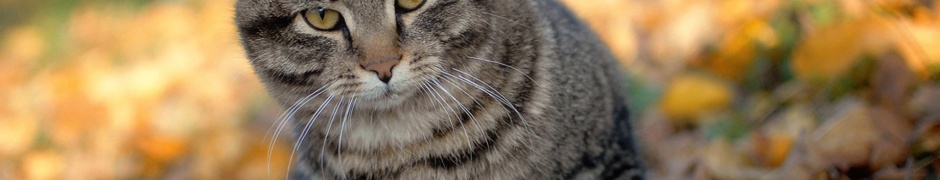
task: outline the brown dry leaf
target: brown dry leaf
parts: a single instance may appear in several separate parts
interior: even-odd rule
[[[889,166],[902,161],[911,154],[909,148],[911,143],[909,137],[913,132],[913,126],[911,122],[903,118],[899,115],[882,107],[871,107],[869,116],[877,127],[877,132],[880,133],[880,140],[873,145],[871,152],[869,166],[877,170],[883,166]]]
[[[819,154],[829,164],[845,168],[867,164],[871,146],[879,141],[879,135],[876,125],[869,117],[869,111],[863,101],[853,97],[847,97],[839,102],[835,115],[826,119],[824,124],[814,132],[809,142],[809,148],[814,152]]]
[[[705,145],[697,155],[701,158],[701,163],[702,167],[708,175],[717,179],[754,179],[761,176],[765,170],[751,168],[753,162],[745,155],[748,153],[742,151],[741,145],[736,145],[725,139],[719,138]]]
[[[892,166],[889,166],[879,169],[872,174],[872,179],[925,179],[927,174],[923,169],[914,170],[910,171],[906,169],[894,167]]]
[[[893,42],[894,38],[893,34],[887,31],[889,25],[886,21],[875,18],[868,18],[839,24],[813,32],[804,38],[805,40],[798,45],[793,57],[792,66],[794,72],[797,78],[804,82],[816,85],[827,82],[833,78],[838,77],[849,71],[859,57],[867,53],[874,54],[880,54],[882,50]]]
[[[879,107],[871,107],[864,102],[853,97],[848,97],[840,101],[836,114],[828,118],[821,128],[814,132],[810,143],[810,148],[832,166],[843,168],[858,166],[866,166],[875,169],[901,161],[910,154],[908,148],[910,142],[907,137],[912,133],[912,125],[892,112]]]
[[[658,171],[656,174],[663,179],[688,179],[695,175],[697,169],[702,169],[695,166],[701,161],[701,157],[697,151],[701,149],[703,138],[700,133],[687,133],[682,133],[676,134],[656,144],[646,147],[648,156],[651,160],[650,164],[654,165]]]
[[[732,144],[723,139],[718,139],[720,140],[710,142],[702,148],[697,156],[701,159],[699,163],[700,168],[711,178],[718,179],[743,179],[739,174],[734,174],[732,169],[740,169],[744,163],[744,159],[733,152]]]
[[[731,104],[733,96],[733,91],[729,84],[719,79],[701,74],[691,73],[676,77],[668,86],[664,93],[662,100],[660,102],[660,107],[671,120],[680,122],[692,119],[708,113],[713,112],[727,108]],[[694,124],[699,122],[690,122]]]
[[[648,163],[651,167],[653,178],[674,179],[688,179],[695,167],[695,164],[699,161],[696,150],[701,149],[703,137],[701,133],[682,131],[676,132],[672,123],[668,121],[666,116],[657,110],[651,109],[638,121],[639,125],[638,132],[639,137],[645,146],[640,146],[648,160]]]
[[[770,119],[769,122],[753,133],[751,138],[754,152],[755,159],[764,166],[773,167],[778,167],[788,158],[793,148],[795,141],[802,135],[815,130],[817,125],[808,104],[795,104],[786,109],[785,111]]]
[[[940,98],[940,84],[935,84],[930,83],[926,84],[923,84],[918,87],[914,91],[913,95],[909,96],[910,97],[907,106],[908,113],[917,117],[921,117],[925,120],[940,120]]]
[[[885,107],[890,107],[894,111],[903,111],[903,105],[906,104],[907,98],[910,94],[911,90],[919,81],[915,73],[909,68],[900,55],[893,51],[882,56],[874,73],[872,79],[870,79],[873,92],[879,103]]]
[[[914,145],[915,152],[940,152],[940,119],[932,121],[925,121],[918,124],[916,134],[917,139]]]

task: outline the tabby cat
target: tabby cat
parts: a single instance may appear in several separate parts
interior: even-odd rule
[[[614,58],[590,30],[560,3],[553,0],[237,0],[235,18],[242,43],[252,66],[270,94],[287,109],[272,133],[279,137],[281,131],[293,131],[292,179],[634,179],[643,177],[644,171],[634,143],[619,67]]]

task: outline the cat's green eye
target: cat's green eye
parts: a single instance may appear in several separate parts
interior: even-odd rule
[[[419,8],[424,4],[426,0],[396,0],[396,4],[398,7],[399,8],[407,12],[415,10]]]
[[[334,29],[339,28],[342,21],[342,16],[337,10],[319,8],[317,9],[312,9],[306,10],[303,14],[303,16],[308,25],[318,30],[325,31],[336,30]]]

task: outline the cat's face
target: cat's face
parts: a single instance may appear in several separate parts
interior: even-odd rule
[[[386,108],[398,105],[415,96],[427,81],[441,77],[444,70],[461,69],[471,72],[473,68],[467,66],[468,58],[486,49],[482,44],[487,40],[488,27],[486,0],[238,0],[236,12],[236,19],[242,40],[252,64],[271,94],[283,102],[293,102],[317,90],[339,98],[356,99],[361,107]]]

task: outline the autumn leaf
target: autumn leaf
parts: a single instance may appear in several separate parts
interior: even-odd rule
[[[734,93],[729,84],[719,79],[701,74],[687,74],[675,78],[668,86],[664,93],[660,106],[665,113],[672,119],[678,121],[682,121],[720,110],[728,107],[731,103]]]
[[[792,65],[793,70],[797,77],[804,82],[812,84],[825,83],[848,72],[857,60],[867,53],[880,54],[880,51],[889,45],[893,40],[892,35],[886,31],[889,25],[882,20],[872,18],[858,21],[853,21],[834,25],[809,34],[802,43],[799,44],[794,55]]]

